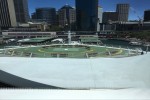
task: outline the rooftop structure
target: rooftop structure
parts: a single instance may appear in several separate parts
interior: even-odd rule
[[[31,38],[42,37],[56,37],[56,32],[9,32],[5,31],[7,32],[2,32],[2,34],[5,38],[5,35],[7,38],[7,36],[11,37],[22,38],[29,38],[33,37]]]
[[[97,37],[99,36],[86,37],[85,36],[83,37],[78,38],[81,40],[81,43],[98,43],[96,44],[101,43],[101,40]]]
[[[25,44],[33,44],[44,43],[48,41],[52,41],[51,40],[55,38],[53,37],[43,37],[41,38],[37,38],[25,39],[19,40],[18,43]]]

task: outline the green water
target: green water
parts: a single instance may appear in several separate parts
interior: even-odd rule
[[[110,40],[102,40],[103,43],[109,46],[120,47],[124,48],[128,48],[133,49],[140,48],[145,51],[146,51],[147,47],[141,46],[135,46],[129,45],[129,42],[120,40],[114,40],[108,39]],[[150,48],[149,46],[149,50],[150,52]]]

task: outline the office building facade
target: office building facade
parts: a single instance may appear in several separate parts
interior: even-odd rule
[[[63,6],[60,10],[59,8],[58,14],[59,26],[64,27],[66,26],[67,28],[67,26],[70,27],[70,31],[72,27],[73,28],[74,25],[76,21],[76,10],[70,6],[68,5]]]
[[[28,4],[28,0],[14,0],[14,4],[16,17],[18,23],[24,23],[28,22],[29,18]]]
[[[44,7],[46,8],[37,8],[35,13],[32,14],[32,19],[34,19],[38,21],[45,22],[46,22],[51,25],[55,25],[56,21],[56,9],[54,8],[48,7]]]
[[[100,31],[100,25],[102,22],[103,17],[102,19],[103,16],[103,8],[99,6],[98,9],[98,18],[97,27],[97,31]]]
[[[144,21],[150,21],[150,10],[145,10],[144,13]]]
[[[15,12],[14,1],[12,0],[0,0],[0,26],[3,30],[4,29],[11,27],[16,27],[17,25],[16,15]]]
[[[24,23],[28,22],[29,18],[28,5],[28,1],[26,0],[0,0],[0,21],[1,27],[2,29],[6,29],[10,27],[17,27],[19,23]]]
[[[97,29],[98,13],[98,0],[76,0],[76,10],[77,26],[77,30],[80,31],[96,31]]]
[[[35,12],[31,14],[31,18],[33,19],[37,19],[36,12]]]
[[[103,15],[103,23],[107,23],[111,24],[111,22],[118,21],[118,13],[116,12],[104,12]]]
[[[99,6],[98,9],[98,17],[99,23],[102,23],[103,15],[103,8]]]
[[[128,21],[129,11],[130,5],[128,4],[117,4],[116,12],[118,13],[118,21],[123,22],[127,22]]]

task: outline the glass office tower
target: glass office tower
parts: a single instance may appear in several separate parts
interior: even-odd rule
[[[28,0],[14,0],[14,4],[16,17],[18,23],[25,23],[29,21],[29,17],[28,4]]]
[[[45,7],[43,8],[37,8],[36,11],[36,18],[39,20],[47,22],[49,24],[54,25],[56,22],[56,9],[51,7]]]
[[[77,30],[80,31],[96,31],[97,29],[98,12],[98,0],[76,0],[76,11],[77,25],[76,23],[77,27]]]
[[[74,25],[76,21],[76,10],[72,7],[66,4],[66,5],[62,7],[62,8],[58,10],[59,22],[59,26],[64,27],[67,25],[70,26],[70,30],[74,27],[76,26]]]
[[[128,20],[129,15],[129,11],[130,5],[128,4],[117,4],[116,12],[118,13],[118,21],[125,22],[129,21]]]
[[[144,13],[144,21],[150,21],[150,10],[145,10]]]
[[[13,0],[0,0],[0,26],[2,29],[6,29],[10,27],[16,27],[17,25],[16,17],[15,13],[14,2]]]

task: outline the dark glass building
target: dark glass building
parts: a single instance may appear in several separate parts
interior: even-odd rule
[[[17,26],[16,17],[14,5],[14,1],[12,0],[0,0],[0,26],[2,29],[6,29],[10,27],[16,27]]]
[[[76,14],[77,22],[76,20],[77,24],[77,30],[80,31],[96,31],[97,29],[98,12],[98,0],[76,0]]]
[[[104,12],[103,15],[103,23],[109,23],[111,21],[118,21],[118,13],[116,12]]]
[[[63,6],[60,10],[59,8],[58,14],[59,20],[59,24],[61,27],[65,27],[65,25],[67,25],[71,27],[69,28],[73,28],[76,21],[76,10],[70,6],[68,5]]]
[[[28,5],[28,1],[26,0],[0,0],[0,25],[2,29],[7,29],[11,27],[17,27],[18,25],[18,23],[24,23],[28,22],[29,18]]]
[[[55,8],[47,7],[45,8],[37,8],[36,11],[32,17],[36,18],[37,20],[47,22],[49,24],[54,25],[56,22],[56,9]]]
[[[129,8],[130,8],[129,4],[117,4],[116,12],[118,12],[118,21],[125,22],[129,21],[128,20],[129,12]]]
[[[32,12],[31,18],[33,19],[37,19],[36,14],[36,12],[34,12],[33,14]]]
[[[144,13],[144,21],[150,21],[150,10],[145,10]]]
[[[16,17],[18,23],[24,23],[28,22],[29,18],[28,4],[28,0],[14,0],[14,4]]]

